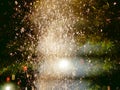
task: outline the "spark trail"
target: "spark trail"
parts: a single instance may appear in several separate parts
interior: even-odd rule
[[[54,62],[55,62],[61,58],[74,56],[77,49],[76,46],[74,38],[73,27],[73,26],[77,19],[77,17],[75,17],[72,10],[69,5],[71,2],[71,0],[62,0],[58,1],[54,0],[44,0],[40,1],[36,1],[34,4],[34,8],[32,14],[31,16],[30,14],[30,20],[36,25],[38,32],[37,30],[38,40],[38,44],[37,49],[38,53],[39,53],[44,57],[40,58],[42,57],[39,57],[40,64],[42,60],[48,65],[49,65],[49,69],[47,68],[48,69],[44,68],[47,66],[43,65],[39,67],[41,75],[42,74],[40,77],[44,76],[44,78],[51,78],[46,76],[47,75],[52,74],[52,76],[55,76],[57,74],[53,74],[58,70],[54,70],[54,69],[50,67],[53,66]],[[48,90],[46,89],[45,89],[44,85],[43,85],[38,89]],[[39,83],[43,83],[44,82],[40,80]]]

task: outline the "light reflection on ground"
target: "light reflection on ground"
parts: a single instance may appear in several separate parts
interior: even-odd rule
[[[54,60],[49,60],[46,62],[42,63],[42,64],[39,69],[39,73],[40,71],[38,78],[36,86],[38,89],[39,90],[69,90],[89,90],[90,84],[91,86],[93,82],[88,79],[84,79],[87,77],[92,77],[94,75],[98,75],[104,72],[104,70],[102,68],[103,64],[99,62],[96,62],[94,61],[98,61],[97,58],[83,58],[81,57],[77,58],[79,57],[75,57],[73,58],[69,58]],[[67,65],[67,66],[68,67],[64,66],[69,69],[67,70],[66,70],[63,68],[60,69],[58,65],[59,65],[61,60],[63,63],[63,60],[67,60],[67,63],[65,62]],[[95,62],[93,62],[90,62],[91,59],[93,59],[91,60]]]
[[[103,68],[104,64],[100,62],[98,62],[102,59],[94,58],[79,58],[75,57],[77,58],[68,58],[64,59],[67,61],[64,61],[64,64],[63,64],[62,65],[62,67],[60,67],[61,63],[63,63],[63,62],[63,58],[61,59],[56,60],[56,59],[46,61],[42,63],[38,69],[39,73],[40,73],[40,77],[45,78],[59,78],[59,76],[63,76],[72,77],[70,78],[75,77],[79,77],[88,76],[99,75],[104,72],[105,72]],[[63,66],[63,65],[65,64],[65,66]],[[90,62],[93,61],[95,62]]]
[[[38,90],[85,90],[89,88],[89,84],[91,84],[85,81],[77,80],[72,80],[68,79],[70,80],[41,80],[39,81],[40,85],[36,86],[38,87]]]

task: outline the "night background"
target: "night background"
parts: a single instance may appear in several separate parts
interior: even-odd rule
[[[120,90],[120,0],[60,0],[62,1],[48,0],[0,0],[0,90]],[[58,61],[56,60],[51,61],[51,59],[55,59],[58,58],[69,58],[73,65],[76,69],[75,70],[71,69],[71,74],[59,73],[63,76],[59,78],[58,72],[57,74],[51,74],[53,70],[49,69],[52,65],[49,64]],[[87,84],[87,88],[81,88],[82,86],[77,83],[68,82],[69,84],[72,83],[71,87],[67,84],[67,89],[63,87],[55,88],[58,86],[51,85],[52,89],[39,87],[34,84],[38,82],[41,86],[39,79],[43,76],[42,80],[44,79],[50,81],[58,80],[64,82],[69,79],[71,79],[75,82],[75,81],[88,80],[90,83]],[[16,89],[5,89],[4,87],[6,83],[14,83]],[[47,68],[46,72],[42,74],[42,69],[40,68],[43,64],[48,62]],[[59,84],[59,86],[63,86],[63,84]],[[51,70],[49,74],[47,73]],[[75,72],[73,75],[73,70]]]

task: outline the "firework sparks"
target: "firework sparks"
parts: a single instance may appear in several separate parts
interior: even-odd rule
[[[76,16],[78,15],[72,10],[70,5],[72,5],[73,0],[63,0],[59,1],[51,0],[45,0],[41,1],[38,1],[34,2],[33,6],[34,6],[32,13],[32,14],[29,15],[29,18],[32,23],[34,23],[37,29],[36,33],[38,37],[38,44],[36,50],[38,53],[44,57],[40,58],[42,57],[38,57],[39,61],[38,68],[38,72],[39,70],[40,74],[38,82],[39,83],[41,84],[41,88],[40,86],[39,89],[44,89],[46,85],[45,86],[44,80],[50,80],[54,78],[60,79],[62,76],[62,78],[71,76],[70,78],[74,77],[74,76],[78,77],[82,77],[92,75],[91,72],[97,73],[102,65],[102,63],[99,65],[95,63],[91,63],[91,61],[90,59],[88,60],[84,58],[81,60],[80,58],[78,59],[73,58],[76,57],[77,53],[81,54],[86,54],[94,52],[97,50],[98,53],[99,51],[99,47],[94,45],[94,46],[87,44],[84,45],[80,47],[78,47],[74,37],[76,35],[83,38],[84,37],[85,38],[84,32],[82,30],[78,31],[74,31],[74,26],[79,20],[79,23],[84,24],[88,22],[87,19],[89,17],[85,17],[83,16],[81,8],[86,6],[86,4],[82,4],[84,5],[80,7],[80,16]],[[86,13],[88,14],[90,11],[90,9],[87,9]],[[94,67],[95,72],[90,70],[93,69]],[[21,32],[25,31],[23,30],[25,29],[21,29]],[[63,60],[63,58],[65,58],[68,60]],[[98,68],[99,69],[95,69],[97,66]],[[46,89],[44,90],[48,90],[50,89]]]

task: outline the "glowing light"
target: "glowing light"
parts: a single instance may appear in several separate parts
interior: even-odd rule
[[[6,86],[5,90],[11,90],[11,87],[10,86]]]
[[[10,77],[7,77],[6,80],[8,83],[10,81]]]
[[[59,61],[59,67],[63,69],[68,67],[69,65],[68,61],[64,60],[63,59],[60,63]]]
[[[58,63],[59,71],[60,71],[64,72],[62,71],[66,72],[70,69],[70,65],[71,66],[69,61],[66,59],[61,59]]]
[[[24,66],[23,69],[25,71],[27,71],[27,66]]]
[[[19,87],[16,87],[16,85],[12,83],[5,83],[0,89],[1,90],[18,90]]]

